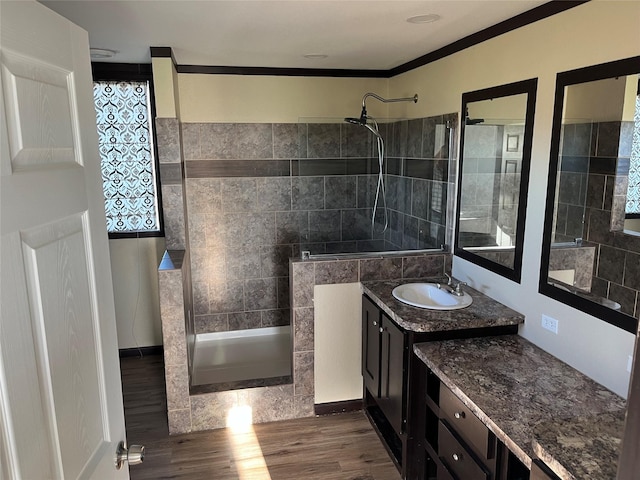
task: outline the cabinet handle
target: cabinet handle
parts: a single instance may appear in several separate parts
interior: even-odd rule
[[[373,322],[373,326],[377,326],[378,325],[377,321],[374,320]]]
[[[456,412],[454,413],[454,417],[457,419],[463,419],[465,418],[465,414],[462,410],[461,412]]]
[[[461,460],[462,456],[463,455],[459,455],[455,453],[452,456],[453,460],[456,461],[456,462]]]
[[[379,330],[380,333],[383,333],[384,332],[384,328],[382,327],[380,327]]]

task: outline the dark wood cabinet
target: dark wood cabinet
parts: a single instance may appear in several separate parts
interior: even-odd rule
[[[405,402],[405,333],[392,322],[390,318],[369,300],[365,298],[363,302],[363,353],[362,372],[366,389],[384,414],[391,426],[399,436],[403,433],[405,422],[404,406]]]
[[[366,411],[399,468],[402,464],[403,444],[406,423],[407,367],[408,357],[406,353],[408,348],[407,333],[400,328],[368,298],[363,297],[363,333],[362,372],[364,380],[364,402]]]
[[[364,383],[363,402],[366,414],[382,440],[404,479],[417,480],[427,478],[450,480],[454,478],[441,470],[437,477],[425,476],[425,469],[429,468],[425,458],[423,426],[424,418],[424,379],[418,374],[423,365],[413,353],[414,343],[440,340],[517,333],[517,325],[477,328],[465,330],[418,332],[402,328],[364,294],[362,300],[362,372]]]
[[[378,399],[378,404],[389,422],[398,435],[404,434],[406,420],[404,407],[406,390],[405,385],[406,378],[405,355],[405,333],[392,322],[386,315],[382,313],[381,339],[380,376],[380,393]]]
[[[420,424],[423,450],[417,454],[422,454],[424,459],[424,469],[414,478],[428,480],[529,480],[529,471],[468,407],[423,364],[420,369],[423,376],[422,417]]]
[[[377,306],[365,298],[363,301],[362,315],[363,319],[363,334],[362,343],[363,347],[362,364],[362,372],[365,388],[377,398],[380,394],[380,333],[381,323],[380,312]]]

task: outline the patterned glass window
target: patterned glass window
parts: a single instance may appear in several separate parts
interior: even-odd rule
[[[145,81],[95,81],[94,86],[94,102],[96,111],[103,185],[108,233],[121,233],[160,232],[159,212],[157,201],[157,188],[151,119],[149,83]]]
[[[632,143],[629,174],[629,181],[627,193],[626,214],[640,214],[640,95],[637,95],[636,100],[634,119],[634,125]]]

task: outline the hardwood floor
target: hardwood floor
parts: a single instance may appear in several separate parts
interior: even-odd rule
[[[362,412],[260,424],[236,431],[229,428],[170,437],[168,433],[162,355],[150,355],[143,358],[131,357],[121,359],[123,393],[128,443],[146,445],[145,463],[130,468],[131,480],[157,479],[277,480],[399,480],[400,476],[370,424]]]

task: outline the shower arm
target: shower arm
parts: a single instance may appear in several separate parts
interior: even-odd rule
[[[369,118],[367,113],[366,106],[366,100],[368,97],[372,97],[384,103],[408,102],[412,102],[417,103],[418,99],[418,95],[416,94],[412,97],[386,99],[372,92],[368,92],[363,96],[362,101],[362,109],[361,113],[360,120],[366,122],[366,119]]]
[[[366,100],[368,97],[372,97],[384,103],[407,102],[412,102],[417,103],[418,99],[418,95],[416,94],[412,97],[386,99],[374,93],[370,92],[364,95],[362,101],[362,106],[364,110],[366,107]]]

